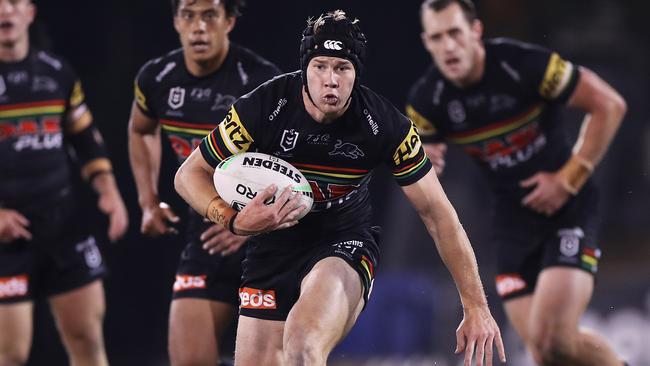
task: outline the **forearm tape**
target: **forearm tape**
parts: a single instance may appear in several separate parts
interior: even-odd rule
[[[594,165],[590,162],[577,155],[572,155],[571,157],[557,173],[560,177],[564,188],[571,194],[576,195],[588,180],[594,170]]]
[[[229,230],[234,234],[234,222],[238,212],[231,207],[220,197],[217,196],[212,199],[208,205],[207,210],[205,217],[211,221],[221,225]]]
[[[94,126],[91,125],[77,133],[72,134],[65,136],[73,148],[79,161],[82,166],[82,176],[87,179],[99,172],[109,171],[112,169],[104,143],[99,132]]]

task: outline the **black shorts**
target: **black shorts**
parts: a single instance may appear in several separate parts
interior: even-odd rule
[[[187,244],[181,255],[176,273],[176,277],[173,287],[173,299],[188,298],[197,298],[228,303],[238,307],[238,289],[241,281],[242,269],[242,262],[247,243],[243,245],[238,251],[225,257],[218,254],[211,255],[202,248],[202,243],[197,239],[203,231],[212,224],[203,224],[195,230],[191,230],[191,234],[194,239]]]
[[[103,277],[106,271],[102,258],[94,237],[82,228],[87,226],[78,224],[82,221],[80,212],[74,209],[74,203],[62,202],[57,207],[40,209],[38,214],[25,214],[30,221],[29,229],[34,237],[31,241],[20,240],[0,245],[0,303],[9,303],[30,301],[37,296],[44,296],[48,297],[70,291],[90,283]]]
[[[576,268],[595,275],[598,269],[598,264],[601,254],[597,241],[597,236],[599,227],[598,196],[596,189],[590,185],[577,196],[571,199],[555,216],[548,218],[516,205],[497,204],[494,220],[494,235],[492,239],[498,247],[498,260],[496,282],[497,292],[503,300],[506,300],[533,293],[539,273],[545,268],[559,266]]]
[[[378,240],[379,232],[378,226],[350,231],[340,232],[325,238],[318,238],[311,242],[270,242],[258,237],[251,238],[243,265],[243,281],[239,290],[240,304],[240,315],[263,319],[284,321],[299,297],[301,282],[317,262],[328,257],[339,257],[347,263],[359,274],[363,287],[364,301],[368,302],[380,256]]]

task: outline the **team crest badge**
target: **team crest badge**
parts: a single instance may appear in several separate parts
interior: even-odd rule
[[[466,118],[466,114],[462,104],[460,101],[456,100],[452,100],[448,105],[448,113],[449,117],[452,121],[456,123],[460,123],[464,122]]]
[[[560,238],[560,253],[567,257],[572,257],[578,254],[579,250],[580,239],[584,238],[584,232],[578,227],[568,229],[562,229],[558,231],[558,235]]]
[[[299,133],[293,129],[289,130],[284,130],[281,141],[280,145],[282,149],[286,152],[291,150],[295,147]]]
[[[170,89],[170,91],[168,99],[168,105],[173,109],[177,109],[184,105],[185,91],[185,89],[180,87],[175,87]]]

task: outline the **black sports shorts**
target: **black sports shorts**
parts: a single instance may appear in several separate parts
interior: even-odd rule
[[[84,219],[71,199],[67,198],[52,207],[41,207],[34,213],[22,212],[30,222],[29,229],[33,236],[31,241],[21,240],[0,244],[0,303],[12,303],[32,300],[35,296],[44,296],[48,297],[70,291],[83,286],[103,277],[106,271],[102,258],[94,237],[85,230],[86,225],[80,224]]]
[[[199,239],[200,234],[212,224],[208,223],[201,223],[202,219],[196,214],[200,223],[190,227],[190,235],[191,239],[182,252],[177,269],[175,281],[173,285],[173,299],[188,298],[198,298],[228,303],[238,307],[238,289],[241,281],[242,269],[242,262],[247,243],[243,245],[237,252],[227,256],[222,256],[218,253],[211,255],[202,248],[203,243]],[[192,218],[196,223],[197,218]]]
[[[240,315],[269,320],[286,320],[289,312],[298,299],[302,280],[320,260],[329,257],[339,257],[347,263],[359,274],[363,287],[363,294],[366,305],[370,295],[380,255],[379,246],[379,227],[367,227],[338,233],[321,238],[316,238],[311,242],[269,242],[261,238],[253,237],[250,241],[244,262],[242,284],[239,290],[240,304]]]
[[[595,275],[598,269],[598,264],[601,254],[597,241],[597,237],[600,219],[598,209],[598,193],[593,185],[586,185],[584,190],[574,197],[555,215],[549,218],[515,204],[509,204],[502,201],[497,203],[493,215],[493,240],[498,249],[498,260],[496,282],[497,292],[503,300],[507,300],[532,293],[535,288],[538,276],[543,269],[555,266],[573,267]]]

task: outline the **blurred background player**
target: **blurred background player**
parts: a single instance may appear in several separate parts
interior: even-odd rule
[[[78,203],[72,176],[77,168],[67,150],[71,146],[83,178],[99,193],[98,208],[109,217],[108,238],[113,241],[121,238],[127,229],[128,219],[99,131],[93,126],[91,114],[85,103],[82,87],[71,67],[59,57],[30,46],[28,30],[35,16],[35,6],[28,0],[0,0],[0,157],[0,283],[0,365],[20,365],[27,361],[31,344],[33,301],[38,295],[47,297],[60,334],[72,365],[107,365],[107,360],[103,343],[102,323],[105,310],[104,292],[101,279],[106,271],[94,238],[87,230]]]
[[[406,109],[409,116],[418,126],[428,155],[439,173],[443,171],[446,146],[444,141],[459,145],[478,162],[495,194],[493,225],[495,243],[499,248],[496,286],[510,321],[530,350],[536,362],[545,365],[622,365],[613,351],[601,336],[579,329],[578,323],[591,298],[600,254],[596,237],[598,225],[598,196],[590,176],[605,153],[621,122],[626,110],[626,103],[613,88],[591,71],[563,59],[556,53],[537,46],[508,39],[482,39],[483,29],[470,0],[425,0],[421,7],[422,39],[435,64],[413,86]],[[572,150],[556,112],[562,105],[586,112],[578,139]]]
[[[142,210],[141,233],[150,236],[158,236],[177,231],[171,224],[178,222],[179,218],[166,203],[160,201],[158,194],[158,183],[161,158],[160,129],[164,130],[180,164],[225,115],[236,99],[279,73],[279,68],[251,51],[230,41],[229,36],[243,5],[242,0],[172,0],[175,28],[179,35],[182,47],[144,64],[135,81],[135,98],[131,112],[129,131],[129,151],[133,174],[137,184],[139,203]],[[220,226],[206,221],[190,209],[187,242],[178,266],[169,323],[169,354],[173,365],[215,365],[219,358],[219,338],[233,318],[238,302],[238,294],[245,237],[234,235]],[[162,178],[172,180],[172,176]]]
[[[471,246],[423,150],[415,126],[385,99],[360,83],[366,52],[366,39],[355,20],[348,18],[344,11],[338,10],[309,20],[303,34],[300,50],[301,70],[275,78],[235,102],[223,122],[206,137],[180,168],[174,181],[178,192],[197,211],[235,233],[252,235],[246,254],[240,294],[241,299],[235,360],[238,365],[325,365],[332,350],[349,332],[369,299],[380,255],[378,227],[371,227],[372,215],[368,185],[375,166],[386,165],[420,215],[455,281],[463,306],[463,319],[457,330],[457,353],[464,352],[466,366],[470,365],[475,351],[478,365],[492,365],[492,353],[495,345],[503,362],[505,357],[499,330],[489,311]],[[310,182],[315,198],[314,210],[298,222],[294,218],[305,208],[298,205],[300,194],[290,198],[290,189],[271,186],[261,192],[238,213],[217,195],[212,178],[215,167],[227,157],[248,151],[257,151],[281,157],[296,166]],[[263,204],[279,189],[284,189],[274,204]]]

